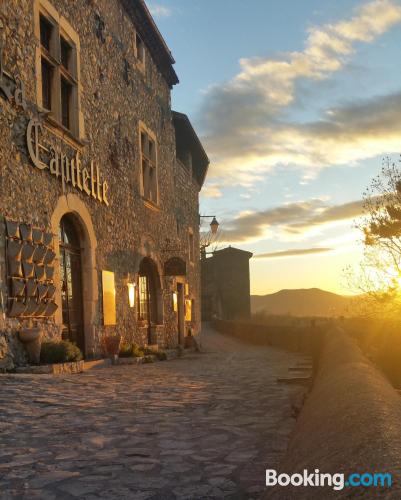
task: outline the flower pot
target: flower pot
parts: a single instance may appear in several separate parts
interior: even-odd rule
[[[112,360],[113,360],[116,355],[117,357],[120,349],[121,337],[121,335],[117,334],[107,334],[103,336],[102,341],[103,348],[104,354]]]
[[[30,328],[21,330],[18,335],[20,340],[25,346],[28,356],[29,362],[32,364],[39,364],[40,362],[41,341],[42,337],[42,330],[39,328]]]

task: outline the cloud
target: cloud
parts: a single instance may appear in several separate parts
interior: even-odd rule
[[[250,242],[266,236],[269,230],[273,229],[280,230],[288,234],[302,235],[315,227],[354,219],[362,214],[363,208],[363,201],[359,200],[339,205],[328,205],[326,201],[317,198],[306,201],[296,202],[265,210],[242,214],[223,224],[222,239],[225,242]]]
[[[321,82],[344,68],[360,43],[371,43],[401,21],[401,6],[390,0],[375,0],[360,7],[352,18],[319,27],[310,28],[302,51],[288,53],[280,58],[256,58],[240,60],[241,71],[229,82],[213,86],[207,91],[201,110],[201,125],[205,131],[204,142],[214,164],[209,174],[214,183],[251,185],[274,167],[281,164],[295,164],[309,171],[315,171],[326,166],[350,163],[379,154],[398,150],[401,139],[401,94],[381,96],[327,110],[317,122],[299,123],[285,120],[285,113],[296,101],[297,84],[307,82]]]
[[[259,259],[281,258],[286,257],[295,257],[313,254],[317,254],[326,253],[334,250],[331,248],[318,247],[316,248],[289,249],[281,251],[266,253],[258,254],[253,257]]]
[[[316,226],[324,224],[352,219],[353,219],[363,214],[363,201],[359,200],[339,205],[329,206],[317,211],[315,214],[312,213],[302,221],[297,221],[289,223],[287,227],[288,230],[296,232]]]
[[[207,198],[218,198],[222,197],[222,193],[219,187],[215,184],[208,184],[202,189],[201,193],[202,197]]]
[[[168,17],[172,15],[171,9],[166,6],[158,4],[149,4],[148,6],[149,10],[153,17],[158,18]]]

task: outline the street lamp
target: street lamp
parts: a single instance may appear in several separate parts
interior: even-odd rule
[[[218,230],[219,224],[215,217],[213,217],[213,219],[210,225],[211,230],[212,234],[216,234]]]
[[[219,223],[214,215],[199,215],[199,226],[201,223],[201,219],[204,218],[211,218],[212,220],[210,224],[210,228],[212,235],[216,235],[217,232],[219,227]],[[209,247],[212,242],[212,238],[210,238],[210,240],[201,245],[200,249],[201,253],[201,258],[202,260],[206,258],[206,248]]]
[[[212,220],[210,224],[210,226],[212,234],[216,234],[218,230],[219,226],[219,224],[216,218],[216,216],[212,215],[199,215],[199,224],[201,224],[201,219],[204,218],[212,218]]]

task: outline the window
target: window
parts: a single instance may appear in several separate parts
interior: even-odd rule
[[[192,321],[192,302],[190,299],[186,299],[185,302],[185,321],[189,322]]]
[[[144,258],[141,262],[139,271],[138,286],[138,291],[139,297],[137,313],[138,313],[138,320],[146,322],[148,325],[157,323],[159,318],[158,317],[157,292],[157,281],[156,272],[154,268],[154,264],[149,258]]]
[[[65,39],[61,37],[60,40],[61,61],[62,66],[68,71],[70,68],[72,52],[72,48],[69,44]]]
[[[78,59],[79,38],[68,24],[64,18],[60,17],[51,5],[43,0],[40,4],[36,17],[36,31],[40,46],[37,50],[37,69],[40,74],[40,82],[38,96],[38,103],[49,112],[49,122],[55,122],[72,133],[77,138],[80,134],[79,104]]]
[[[63,76],[61,79],[61,116],[62,120],[61,121],[63,126],[69,129],[71,124],[71,114],[70,116],[71,105],[72,87],[66,79]]]
[[[145,130],[140,130],[140,137],[141,159],[141,193],[144,198],[149,201],[156,204],[158,203],[157,167],[156,142]]]
[[[149,317],[149,297],[148,276],[139,276],[139,300],[138,315],[138,319],[145,321],[148,321]]]
[[[141,65],[145,66],[145,46],[141,38],[137,32],[136,34],[136,54],[137,58]]]
[[[190,230],[189,235],[189,258],[190,262],[194,262],[194,255],[195,251],[194,244],[194,236],[192,230]]]
[[[51,48],[50,48],[53,31],[53,26],[45,17],[41,15],[40,18],[40,38],[42,47],[44,47],[50,54]]]
[[[53,71],[53,67],[44,60],[41,61],[42,79],[42,105],[45,109],[50,110],[52,106],[52,93]]]

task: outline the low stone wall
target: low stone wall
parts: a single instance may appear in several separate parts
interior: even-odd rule
[[[258,345],[268,345],[293,351],[301,352],[317,357],[321,347],[324,332],[328,325],[318,324],[312,321],[306,325],[302,323],[297,327],[290,325],[263,325],[246,322],[219,320],[212,320],[212,327],[221,333],[229,335],[243,341]]]
[[[363,487],[336,491],[329,487],[277,487],[266,490],[265,499],[308,499],[364,497],[369,498],[401,498],[401,486],[399,482],[401,471],[401,398],[387,380],[362,353],[356,343],[338,327],[327,332],[312,390],[301,412],[287,452],[278,472],[285,473],[299,473],[306,469],[312,472],[317,468],[322,472],[337,473],[391,472],[395,483],[390,490]]]
[[[56,375],[71,374],[82,373],[84,370],[84,361],[78,361],[76,362],[70,362],[54,364],[42,365],[35,366],[33,365],[24,367],[20,367],[16,369],[16,373],[21,374],[51,374]]]

